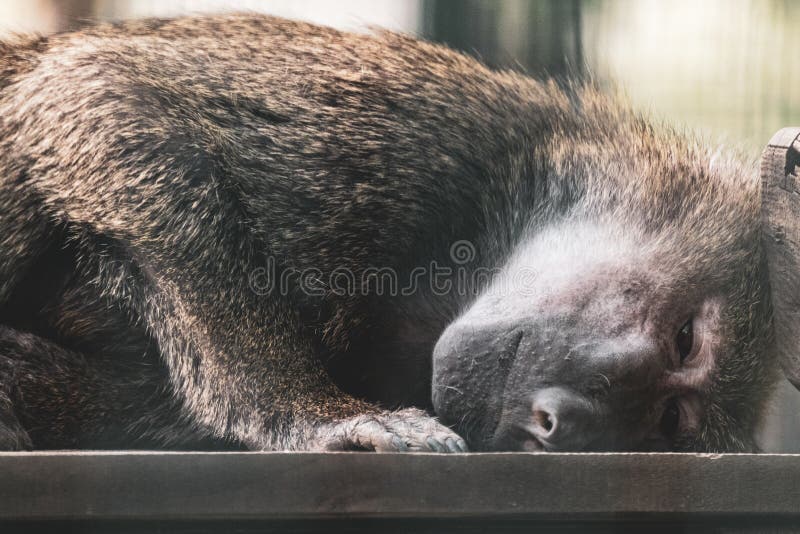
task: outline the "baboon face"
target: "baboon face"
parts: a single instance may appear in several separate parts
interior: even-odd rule
[[[640,185],[601,206],[596,200],[577,205],[570,213],[521,241],[482,295],[444,331],[434,350],[433,402],[438,415],[466,438],[473,449],[547,451],[679,450],[745,451],[754,449],[753,432],[775,369],[770,356],[769,296],[758,230],[758,192],[751,173],[729,165],[717,170],[712,163],[695,154],[696,165],[677,170],[668,157],[614,173],[636,173]],[[598,164],[570,166],[579,176],[611,168]]]

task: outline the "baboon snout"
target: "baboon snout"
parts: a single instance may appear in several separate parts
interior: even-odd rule
[[[594,332],[585,325],[545,316],[539,320],[529,317],[520,322],[479,323],[463,321],[452,324],[440,339],[434,351],[433,380],[433,404],[439,418],[465,437],[473,450],[525,450],[567,451],[628,449],[658,422],[658,410],[673,411],[669,402],[674,396],[662,384],[667,368],[667,359],[655,339],[635,328],[609,328],[610,333]]]

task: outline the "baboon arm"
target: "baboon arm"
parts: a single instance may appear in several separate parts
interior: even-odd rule
[[[218,181],[209,176],[159,175],[145,181],[129,181],[123,196],[110,185],[125,179],[98,174],[83,174],[81,187],[92,188],[93,194],[58,195],[66,187],[56,181],[41,181],[39,190],[67,215],[67,223],[90,229],[102,241],[115,243],[94,258],[106,264],[100,271],[109,274],[119,264],[131,266],[131,271],[99,281],[105,296],[125,307],[145,322],[169,370],[171,384],[179,393],[192,417],[218,437],[233,438],[252,448],[303,448],[319,426],[381,410],[343,393],[335,385],[318,360],[289,300],[280,295],[259,295],[249,287],[251,272],[264,265],[259,247],[238,223],[237,204],[221,190],[214,190]]]
[[[320,425],[361,415],[380,412],[378,408],[350,397],[336,387],[313,351],[310,340],[303,334],[292,307],[278,297],[257,296],[246,284],[248,271],[244,264],[232,261],[219,264],[219,271],[191,270],[191,264],[152,266],[155,279],[145,279],[132,293],[140,292],[137,313],[144,317],[157,342],[170,370],[172,383],[178,387],[188,407],[195,417],[220,437],[232,437],[255,449],[281,449],[304,448]],[[217,283],[200,281],[205,276],[215,276]],[[160,254],[148,250],[148,257]]]

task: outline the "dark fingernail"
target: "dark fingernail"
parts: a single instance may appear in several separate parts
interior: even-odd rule
[[[434,438],[428,437],[426,440],[427,445],[436,452],[445,452],[444,446],[436,440]]]

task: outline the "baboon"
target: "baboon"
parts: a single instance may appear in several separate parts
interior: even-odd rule
[[[386,31],[362,35],[259,15],[224,15],[100,25],[49,37],[21,37],[0,47],[0,448],[216,448],[407,451],[525,450],[546,451],[665,450],[748,451],[784,354],[774,333],[769,250],[762,243],[760,182],[754,164],[650,119],[591,83],[557,83],[495,69],[441,46]],[[795,285],[773,289],[794,296]]]

